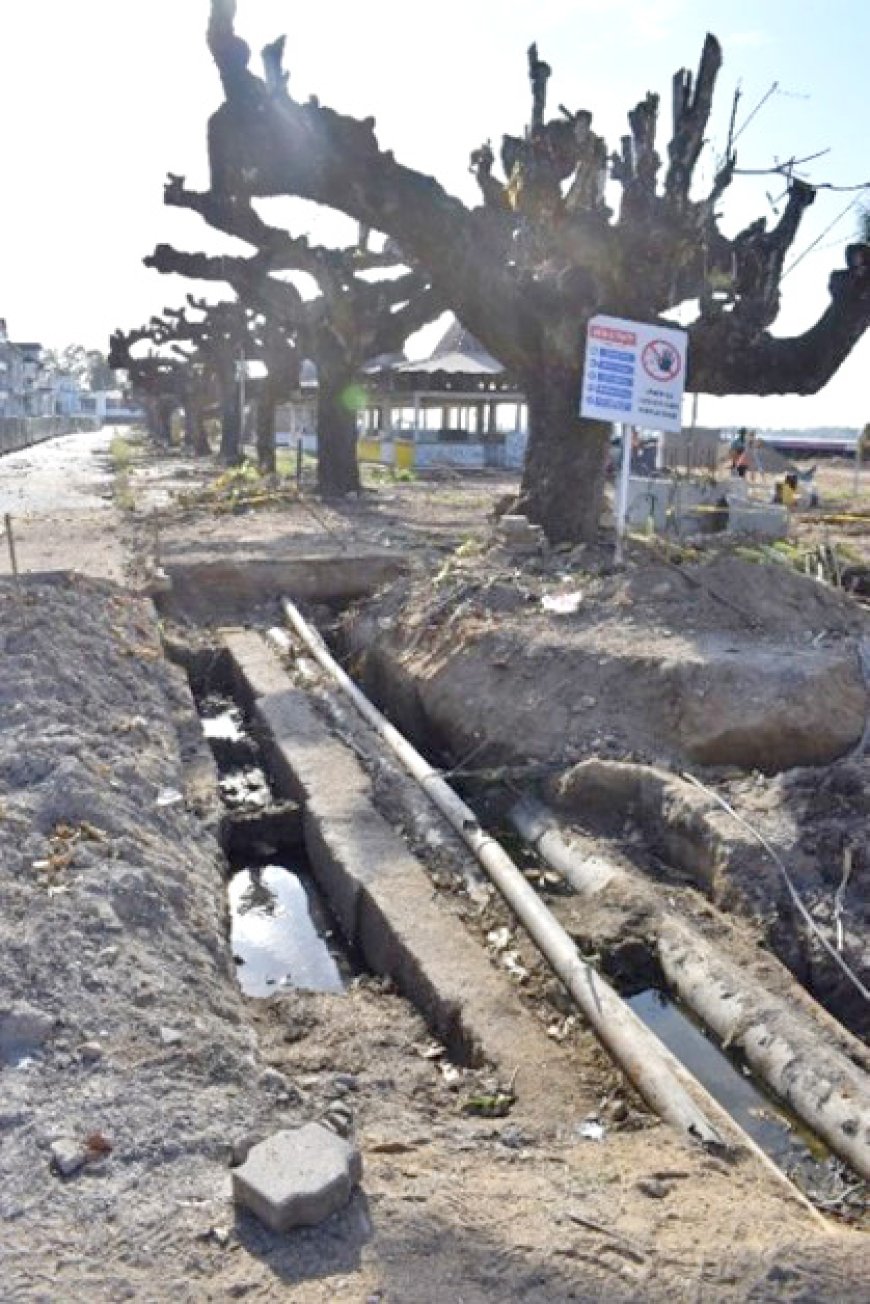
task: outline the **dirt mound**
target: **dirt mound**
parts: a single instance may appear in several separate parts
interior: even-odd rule
[[[288,1114],[261,1084],[224,934],[221,867],[217,846],[181,801],[182,774],[173,717],[191,709],[182,679],[161,657],[152,607],[107,584],[73,580],[55,585],[0,586],[0,937],[0,1132],[0,1219],[3,1223],[3,1295],[11,1300],[35,1297],[49,1280],[51,1298],[190,1297],[190,1248],[225,1208],[228,1158],[232,1141],[253,1126],[269,1127]],[[158,1245],[160,1285],[155,1296],[155,1253],[145,1246]]]
[[[726,765],[772,773],[802,765],[827,764],[858,744],[866,722],[867,694],[859,646],[859,633],[870,628],[866,615],[851,599],[776,564],[758,564],[727,556],[685,569],[643,559],[625,574],[582,570],[557,559],[511,572],[495,549],[484,555],[454,558],[433,580],[402,581],[346,623],[350,648],[359,653],[369,687],[395,710],[411,733],[431,729],[454,757],[478,748],[493,764],[526,760],[569,762],[590,754],[678,764]]]
[[[688,566],[685,573],[716,601],[727,605],[737,618],[743,618],[768,634],[811,635],[856,634],[869,628],[866,616],[845,594],[800,573],[785,563],[760,564],[728,553],[722,553],[699,565]]]

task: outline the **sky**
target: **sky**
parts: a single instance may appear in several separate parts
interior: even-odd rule
[[[402,162],[431,173],[467,203],[479,202],[467,156],[487,138],[521,132],[530,112],[525,50],[533,39],[551,66],[550,105],[591,109],[595,128],[617,149],[628,111],[649,89],[661,95],[659,150],[664,153],[669,132],[671,75],[680,67],[696,68],[706,30],[716,33],[724,49],[724,63],[698,182],[708,181],[725,143],[734,92],[740,87],[738,167],[754,169],[828,150],[801,170],[810,182],[849,186],[870,181],[866,131],[866,62],[870,39],[870,6],[859,0],[597,0],[445,0],[419,7],[404,0],[375,0],[351,7],[346,0],[239,0],[237,30],[255,50],[284,32],[291,93],[355,115],[375,115],[380,143]],[[0,9],[0,111],[3,117],[3,220],[0,244],[0,312],[13,339],[39,340],[52,348],[72,342],[105,349],[112,328],[135,326],[192,291],[214,297],[215,290],[144,269],[141,259],[160,241],[196,251],[245,253],[245,247],[209,231],[197,215],[164,208],[161,195],[167,171],[183,174],[194,188],[207,188],[206,120],[222,100],[219,80],[205,43],[209,0],[4,0]],[[870,338],[865,338],[829,385],[816,397],[699,399],[699,423],[758,426],[860,426],[870,419]],[[806,254],[783,282],[784,302],[774,333],[801,332],[825,310],[829,272],[843,265],[843,246],[855,237],[862,194],[821,190],[799,233],[793,254]],[[783,190],[781,177],[738,177],[722,202],[723,229],[731,235],[759,215],[775,221]],[[319,239],[352,238],[353,229],[307,205],[271,200],[261,211]]]

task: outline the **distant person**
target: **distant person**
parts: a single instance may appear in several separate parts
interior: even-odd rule
[[[741,463],[741,459],[745,453],[747,432],[745,428],[740,428],[737,434],[732,441],[730,448],[731,464],[731,471],[732,475],[741,475],[739,468]],[[742,474],[745,475],[745,468]]]
[[[799,503],[800,493],[798,481],[798,477],[796,473],[789,473],[785,475],[781,488],[781,500],[783,505],[787,508],[791,510],[795,509]]]

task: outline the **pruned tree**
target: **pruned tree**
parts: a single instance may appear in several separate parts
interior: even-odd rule
[[[355,395],[360,367],[371,357],[400,349],[409,335],[436,317],[444,307],[425,275],[405,269],[396,250],[369,250],[363,241],[350,249],[325,249],[267,224],[243,196],[224,196],[187,190],[181,177],[170,175],[165,192],[165,203],[197,212],[214,228],[253,245],[258,253],[249,259],[185,254],[161,244],[145,263],[161,272],[230,283],[242,302],[263,316],[272,333],[270,353],[280,363],[282,333],[293,338],[304,355],[316,362],[318,379],[318,489],[327,497],[359,491]],[[305,273],[314,279],[319,292],[313,299],[304,299],[292,282],[275,278],[280,272]]]
[[[153,348],[144,356],[134,354],[133,349],[147,340],[152,345],[162,343],[160,329],[153,319],[149,325],[127,332],[116,330],[110,338],[108,365],[115,371],[123,371],[127,373],[130,392],[145,408],[150,436],[162,447],[168,447],[171,439],[171,422],[173,413],[184,404],[190,382],[184,362],[176,358],[169,358],[155,352]]]
[[[226,206],[247,205],[251,196],[295,195],[342,211],[369,227],[389,234],[463,322],[522,383],[529,402],[530,437],[522,484],[527,509],[554,541],[590,536],[596,531],[609,427],[578,418],[583,341],[589,317],[599,311],[654,322],[688,299],[698,301],[698,316],[689,329],[689,387],[705,393],[811,393],[822,387],[844,360],[870,321],[870,282],[865,245],[848,247],[845,269],[830,276],[831,305],[804,335],[777,339],[769,331],[779,312],[783,266],[804,212],[815,196],[812,187],[792,179],[784,215],[771,231],[762,218],[731,240],[719,228],[718,204],[736,174],[731,143],[708,194],[693,197],[693,179],[704,142],[722,55],[716,38],[707,36],[696,78],[682,69],[673,80],[673,128],[665,163],[656,149],[659,97],[648,93],[628,115],[629,130],[615,155],[593,129],[591,112],[563,109],[555,120],[546,118],[549,68],[533,45],[528,53],[533,106],[527,131],[502,141],[503,180],[494,175],[495,153],[488,143],[471,156],[484,204],[472,210],[444,191],[433,178],[403,166],[379,147],[373,118],[359,121],[312,101],[302,105],[289,95],[281,40],[264,50],[264,77],[250,71],[250,48],[234,31],[236,0],[212,0],[208,41],[222,80],[226,101],[210,119],[208,130],[212,199]],[[618,215],[605,202],[608,173],[622,187]]]
[[[200,333],[197,325],[189,320],[186,308],[164,308],[162,314],[151,318],[152,339],[162,347],[168,347],[173,358],[184,363],[180,384],[184,423],[183,443],[185,451],[196,456],[208,456],[211,452],[206,419],[209,411],[220,400],[216,373],[208,350],[200,347]]]

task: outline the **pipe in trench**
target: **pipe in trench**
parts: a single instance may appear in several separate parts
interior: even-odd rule
[[[481,828],[473,812],[404,737],[363,694],[331,656],[319,635],[310,627],[294,604],[285,598],[283,605],[290,626],[321,667],[331,676],[361,714],[391,748],[477,858],[480,864],[585,1016],[603,1046],[622,1069],[651,1109],[687,1137],[711,1146],[724,1147],[724,1141],[679,1079],[694,1082],[657,1038],[596,971],[580,959],[576,946],[502,847]]]
[[[667,984],[724,1045],[740,1046],[751,1069],[801,1118],[803,1122],[862,1177],[870,1180],[870,1094],[857,1069],[834,1047],[821,1052],[816,1027],[806,1028],[778,997],[751,984],[737,967],[726,961],[706,939],[694,933],[682,920],[655,904],[656,952]],[[567,845],[550,810],[527,797],[514,805],[509,817],[523,838],[583,896],[594,897],[611,882],[619,881],[632,889],[637,900],[649,896],[642,885],[636,886],[625,871],[597,857],[589,861]]]

